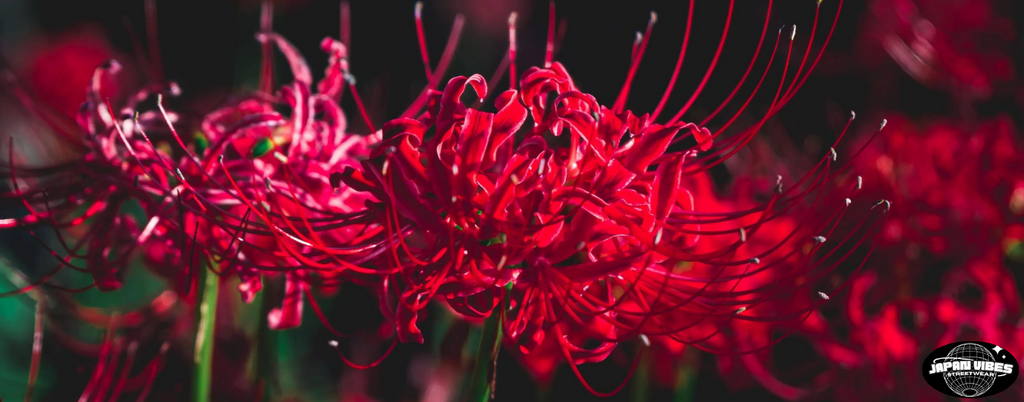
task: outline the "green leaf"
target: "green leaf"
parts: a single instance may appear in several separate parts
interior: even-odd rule
[[[697,371],[700,364],[700,351],[692,347],[687,347],[684,352],[682,362],[678,366],[676,387],[673,391],[672,402],[689,402],[693,400],[696,389]]]
[[[644,360],[639,365],[631,381],[632,383],[632,391],[631,400],[638,402],[648,401],[648,391],[651,386],[649,367],[650,357],[646,353],[637,358]]]

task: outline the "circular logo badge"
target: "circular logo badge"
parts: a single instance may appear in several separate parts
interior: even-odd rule
[[[950,396],[966,398],[976,398],[994,395],[1007,389],[1014,383],[1018,376],[1019,365],[1015,357],[1006,350],[991,343],[973,341],[971,342],[956,342],[940,347],[926,357],[922,368],[924,377],[931,387]]]

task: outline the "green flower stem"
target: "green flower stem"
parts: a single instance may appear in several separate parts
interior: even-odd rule
[[[492,378],[501,341],[503,335],[500,326],[500,314],[493,314],[485,320],[484,327],[481,333],[479,346],[475,358],[467,401],[472,402],[489,402],[492,391]]]
[[[196,315],[197,321],[196,339],[194,353],[193,402],[209,402],[212,383],[212,366],[214,346],[214,336],[220,277],[209,268],[200,269],[199,277],[200,293],[196,295],[199,302]]]
[[[676,388],[673,393],[673,402],[688,402],[692,401],[696,390],[697,371],[701,358],[699,350],[693,347],[688,346],[684,352],[682,362],[678,367],[677,381]]]
[[[498,354],[503,335],[501,326],[503,310],[507,304],[507,300],[511,289],[511,282],[505,289],[505,302],[498,306],[485,321],[476,355],[467,397],[467,402],[485,402],[490,400],[493,392],[494,378],[496,370]]]
[[[273,308],[274,293],[280,286],[279,280],[272,278],[264,278],[264,289],[256,295],[258,299],[259,318],[257,326],[253,361],[253,376],[256,380],[256,384],[261,395],[260,402],[266,402],[271,400],[272,389],[278,385],[274,381],[274,368],[276,364],[276,351],[277,335],[275,331],[270,331],[267,316]]]
[[[648,353],[643,353],[638,358],[642,359],[632,379],[631,380],[633,389],[632,390],[631,400],[638,402],[648,401],[649,396],[648,392],[651,386],[649,367],[651,359]]]

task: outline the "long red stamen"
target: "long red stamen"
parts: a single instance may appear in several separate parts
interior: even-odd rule
[[[146,375],[145,384],[136,401],[139,402],[144,402],[151,390],[156,377],[162,369],[166,353],[169,348],[170,344],[165,342],[162,346],[157,357],[154,359],[143,373]]]
[[[653,27],[657,21],[657,14],[651,11],[648,23],[645,32],[642,37],[641,42],[635,53],[624,84],[613,105],[612,110],[617,113],[621,113],[625,105],[634,77],[645,52],[651,33]]]
[[[615,388],[609,392],[599,392],[593,389],[591,385],[584,379],[576,363],[573,359],[567,345],[567,341],[560,327],[555,325],[555,333],[558,338],[559,345],[564,357],[569,361],[570,367],[577,378],[586,389],[595,396],[604,397],[610,397],[615,395],[623,389],[635,372],[641,357],[642,349],[638,352],[624,380]]]
[[[368,128],[370,132],[377,132],[369,116],[357,91],[355,84],[355,80],[347,78],[348,82],[348,86],[352,94],[352,96],[357,106],[359,112]]]
[[[342,0],[339,7],[340,17],[340,34],[339,39],[347,48],[351,49],[351,14],[350,5],[347,0]]]
[[[715,110],[699,123],[700,126],[704,126],[728,105],[746,81],[756,62],[761,52],[762,46],[766,37],[768,25],[770,20],[773,1],[769,0],[763,26],[761,35],[754,53],[742,77],[738,80],[737,84],[727,97],[719,105]],[[775,47],[777,48],[779,38],[777,38]],[[772,62],[769,61],[766,73]],[[752,93],[757,93],[756,87]],[[746,106],[740,108],[740,113]],[[774,48],[772,54],[774,57]],[[758,86],[760,86],[760,80]]]
[[[108,326],[106,335],[100,351],[100,355],[93,373],[83,393],[77,402],[87,402],[91,399],[94,389],[102,378],[109,360],[112,361],[116,357],[111,355],[111,350],[114,342],[112,341],[116,321],[116,317],[112,317]]]
[[[338,348],[338,341],[330,341],[329,346],[334,348],[339,358],[346,364],[353,368],[361,370],[374,367],[380,364],[394,349],[399,339],[395,338],[383,355],[376,360],[366,365],[361,365],[354,363],[346,357],[344,355]]]
[[[422,17],[423,1],[416,1],[414,8],[414,14],[419,48],[425,71],[425,77],[429,80],[432,74],[430,69],[429,54],[423,29]]]
[[[272,93],[274,86],[274,68],[272,43],[268,41],[261,42],[261,72],[260,77],[259,90],[264,93]],[[272,31],[273,27],[273,3],[269,1],[264,1],[261,6],[260,26],[261,32],[268,33]]]
[[[553,60],[555,44],[556,13],[555,2],[552,0],[549,4],[548,27],[546,44],[545,49],[545,55],[544,68],[550,68]]]
[[[138,342],[133,341],[129,346],[123,366],[108,399],[111,401],[118,401],[120,396],[124,389],[130,372],[134,364],[137,348],[138,350]]]
[[[517,85],[516,54],[516,25],[517,13],[513,11],[508,18],[509,38],[509,47],[508,52],[509,64],[510,80],[509,89],[516,89]]]
[[[443,54],[427,85],[414,102],[402,113],[401,117],[411,117],[420,110],[427,103],[429,92],[439,84],[449,65],[453,56],[462,31],[464,23],[464,19],[461,15],[457,15],[453,23],[451,31]]]
[[[32,353],[32,357],[30,365],[29,374],[24,401],[31,402],[39,370],[41,357],[43,336],[43,328],[45,305],[45,299],[40,297],[37,302],[36,306]]]
[[[838,22],[839,17],[843,6],[843,0],[839,0],[834,18],[828,34],[827,35],[818,53],[808,69],[808,73],[803,76],[795,87],[795,91],[799,91],[809,77],[811,72],[815,69],[824,53],[824,51],[830,42]],[[795,92],[793,92],[789,97],[785,98],[783,104],[789,101],[789,100]],[[818,14],[816,9],[815,20],[817,21]],[[809,43],[808,46],[813,45]],[[819,3],[818,2],[820,8],[820,1]]]
[[[705,87],[720,58],[722,52],[727,38],[734,8],[735,0],[730,0],[729,6],[723,30],[715,55],[713,57],[708,69],[694,92],[686,103],[670,120],[668,124],[675,124],[689,109],[696,100]]]
[[[651,121],[656,121],[669,97],[670,96],[682,67],[686,53],[690,36],[693,18],[695,1],[691,1],[689,7],[686,25],[682,44],[672,76],[661,99],[651,116]],[[771,0],[769,0],[769,11],[771,6]]]

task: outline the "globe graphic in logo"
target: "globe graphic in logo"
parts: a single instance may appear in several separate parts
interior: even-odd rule
[[[974,372],[968,375],[958,375],[952,372],[946,372],[943,377],[949,389],[962,397],[975,397],[984,394],[992,387],[996,380],[996,373],[978,372]],[[966,343],[953,348],[947,355],[947,359],[954,359],[962,361],[985,361],[992,362],[996,361],[995,357],[983,346],[973,343]]]

